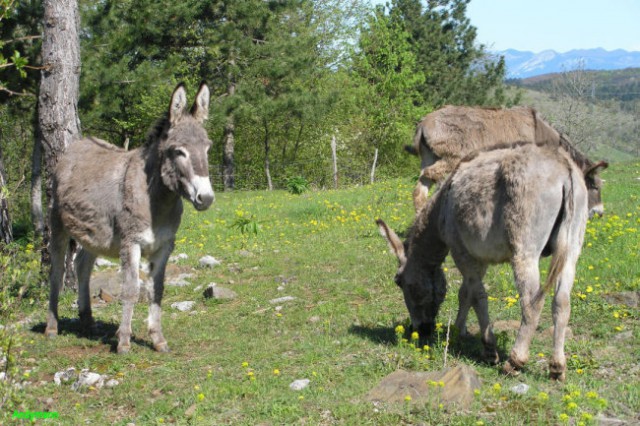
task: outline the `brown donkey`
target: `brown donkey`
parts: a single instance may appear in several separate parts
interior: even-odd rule
[[[445,297],[447,286],[442,264],[449,251],[463,277],[463,282],[459,290],[459,310],[455,324],[463,335],[466,331],[465,324],[469,310],[472,306],[477,314],[487,361],[498,362],[496,342],[490,326],[487,294],[482,280],[490,264],[510,262],[520,297],[522,320],[513,349],[503,368],[504,373],[513,374],[522,368],[528,359],[529,345],[537,326],[546,291],[553,285],[554,350],[550,362],[550,374],[553,379],[564,380],[566,368],[564,349],[565,332],[570,313],[570,295],[587,221],[587,190],[583,173],[562,148],[528,143],[481,152],[462,160],[456,169],[417,215],[405,243],[382,221],[377,221],[380,229],[399,261],[399,268],[395,278],[403,293],[413,327],[423,338],[432,333],[439,308]],[[542,254],[552,254],[552,259],[546,286],[540,287],[539,260]]]
[[[541,117],[535,109],[521,106],[506,109],[462,106],[446,106],[425,116],[417,126],[413,145],[404,147],[407,151],[421,158],[421,174],[413,194],[416,211],[423,207],[427,200],[430,187],[435,183],[441,182],[453,171],[460,160],[475,150],[490,149],[499,145],[521,141],[552,144],[563,148],[583,171],[586,179],[589,198],[588,202],[589,214],[602,216],[604,209],[601,199],[601,190],[602,182],[597,173],[607,167],[607,163],[603,161],[593,163],[573,146],[566,136],[555,129]]]
[[[50,294],[46,336],[55,336],[58,332],[58,299],[64,273],[64,257],[71,237],[83,246],[75,261],[79,287],[79,314],[83,326],[89,328],[93,326],[89,289],[90,275],[97,255],[120,258],[123,276],[122,290],[123,316],[118,332],[118,354],[130,351],[131,325],[134,303],[138,300],[139,286],[139,263],[142,255],[149,260],[149,281],[146,285],[150,298],[148,329],[155,349],[163,353],[169,350],[161,328],[161,302],[163,294],[166,263],[174,247],[175,235],[179,226],[183,209],[181,196],[190,201],[197,210],[206,210],[214,200],[214,193],[209,179],[207,154],[211,144],[202,123],[208,116],[209,90],[205,83],[201,85],[191,110],[187,111],[186,90],[181,83],[173,92],[167,116],[159,121],[150,132],[145,146],[131,151],[123,150],[96,138],[87,138],[73,142],[60,159],[55,171],[53,203],[51,214],[51,251]]]

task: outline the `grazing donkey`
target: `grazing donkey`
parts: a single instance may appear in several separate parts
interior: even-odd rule
[[[185,88],[181,83],[173,92],[168,113],[150,132],[145,146],[128,152],[93,137],[74,141],[60,159],[55,171],[53,205],[51,213],[51,251],[50,294],[46,336],[55,336],[58,332],[58,298],[63,279],[65,254],[70,238],[77,240],[82,246],[75,263],[79,286],[79,316],[84,327],[93,327],[89,290],[89,279],[97,255],[119,257],[122,265],[123,279],[122,292],[123,312],[122,321],[118,330],[118,354],[130,351],[131,325],[134,304],[139,296],[139,263],[142,255],[149,260],[150,281],[147,285],[150,297],[148,328],[155,349],[163,353],[169,350],[161,329],[161,301],[163,296],[165,267],[173,248],[183,209],[181,196],[190,201],[197,210],[206,210],[214,200],[214,193],[209,179],[207,153],[211,145],[202,123],[208,116],[209,90],[205,83],[201,85],[191,110],[186,111],[187,101]]]
[[[570,293],[587,222],[587,190],[582,172],[565,151],[547,144],[522,143],[505,146],[473,154],[461,161],[456,169],[418,214],[404,244],[382,220],[377,221],[379,229],[400,261],[395,281],[402,289],[413,327],[422,337],[428,337],[433,331],[436,317],[448,287],[441,266],[449,251],[464,279],[459,291],[459,310],[455,324],[462,335],[466,333],[465,323],[469,309],[473,307],[478,317],[486,360],[498,362],[495,339],[489,321],[487,294],[482,281],[489,264],[510,262],[520,297],[522,320],[513,349],[503,368],[504,373],[515,374],[527,362],[530,342],[537,326],[546,291],[553,285],[554,350],[550,362],[550,377],[564,381],[566,366],[564,347],[565,332],[570,312]],[[553,254],[546,285],[541,289],[538,262],[542,254]]]
[[[433,183],[442,181],[452,172],[459,161],[473,151],[503,144],[521,141],[559,145],[565,149],[587,177],[587,185],[589,196],[588,205],[590,217],[596,214],[602,216],[604,210],[601,199],[601,190],[602,182],[598,175],[599,171],[607,167],[607,162],[593,163],[573,146],[566,136],[555,129],[540,116],[535,109],[528,107],[517,107],[506,109],[462,106],[446,106],[425,116],[417,126],[413,145],[404,147],[407,151],[421,158],[421,174],[413,194],[414,204],[417,212],[426,203],[428,192]]]

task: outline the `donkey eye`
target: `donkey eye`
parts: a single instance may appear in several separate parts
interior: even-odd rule
[[[179,147],[172,147],[170,150],[174,157],[178,157],[182,156],[183,157],[188,158],[189,155],[187,150],[183,148]]]

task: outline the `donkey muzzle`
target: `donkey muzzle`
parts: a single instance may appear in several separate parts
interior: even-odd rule
[[[191,182],[193,191],[190,195],[191,202],[197,210],[202,211],[207,209],[211,205],[215,198],[214,192],[209,178],[202,176],[195,176]]]

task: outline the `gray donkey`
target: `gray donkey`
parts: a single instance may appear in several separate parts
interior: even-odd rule
[[[150,282],[146,285],[150,298],[148,329],[155,349],[163,353],[169,350],[161,328],[161,301],[163,296],[165,267],[173,248],[183,209],[181,196],[190,201],[197,210],[206,210],[215,199],[208,173],[208,153],[211,143],[202,124],[208,116],[209,90],[205,84],[201,85],[191,110],[187,111],[186,89],[180,83],[173,92],[167,116],[159,121],[150,132],[145,146],[131,151],[125,151],[97,138],[87,138],[73,142],[61,157],[55,170],[53,202],[51,213],[51,242],[50,299],[45,335],[54,337],[58,332],[58,299],[64,273],[64,258],[71,237],[82,245],[75,262],[79,286],[79,313],[82,325],[88,329],[93,326],[89,289],[90,275],[97,255],[120,258],[123,276],[122,292],[123,316],[118,332],[118,354],[130,351],[131,325],[134,303],[138,300],[139,286],[139,265],[141,256],[148,258]]]
[[[463,159],[442,186],[419,212],[404,244],[383,221],[378,220],[378,226],[399,260],[396,282],[402,289],[413,327],[425,338],[432,333],[439,308],[445,297],[447,286],[442,264],[449,251],[464,279],[459,291],[459,310],[455,324],[463,335],[466,331],[465,326],[468,310],[473,307],[478,317],[486,358],[493,363],[498,361],[495,338],[489,322],[488,299],[482,280],[490,264],[511,262],[520,299],[522,320],[513,349],[503,368],[504,373],[512,374],[521,369],[528,360],[529,345],[538,323],[546,291],[553,285],[554,350],[550,362],[550,374],[553,379],[564,380],[566,368],[564,349],[565,332],[570,313],[570,295],[587,221],[587,190],[583,173],[562,148],[547,144],[543,146],[530,143],[505,146],[478,153]],[[541,255],[553,254],[546,285],[541,289],[538,263]]]

